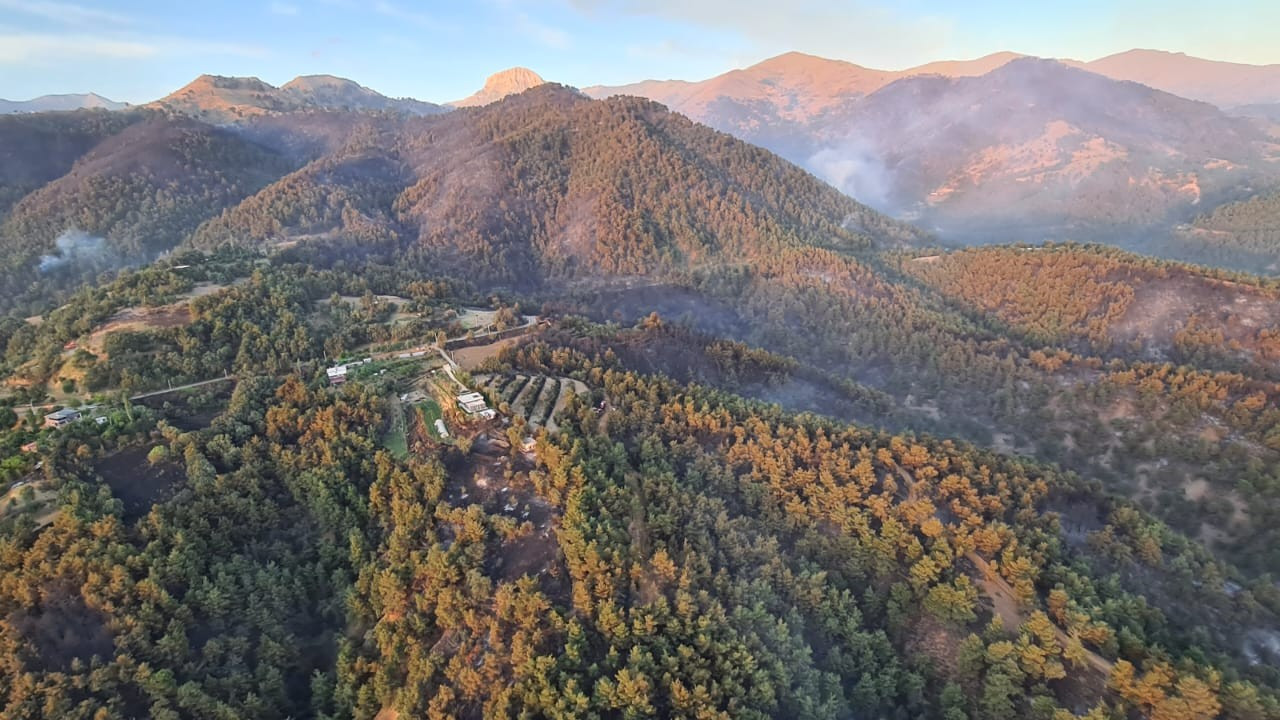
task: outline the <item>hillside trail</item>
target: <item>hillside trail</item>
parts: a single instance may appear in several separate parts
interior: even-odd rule
[[[964,555],[978,571],[978,576],[974,578],[980,590],[992,600],[994,613],[1000,618],[1006,631],[1016,633],[1027,618],[1023,612],[1017,595],[1011,585],[989,563],[973,550]],[[1109,677],[1115,664],[1085,646],[1085,656],[1087,665]],[[905,468],[894,462],[894,467],[903,481],[908,502],[919,499],[916,480]],[[1063,648],[1067,647],[1071,636],[1056,623],[1052,623],[1056,639]]]
[[[567,378],[560,378],[561,387],[552,410],[546,427],[550,432],[555,433],[559,431],[559,423],[557,419],[566,408],[570,391],[580,397],[585,397],[589,390],[584,382]]]
[[[1017,597],[1011,585],[982,558],[975,552],[968,552],[965,557],[979,570],[978,584],[982,591],[992,599],[994,612],[1000,617],[1006,630],[1016,632],[1026,618],[1021,611]],[[1115,664],[1085,646],[1085,659],[1089,666],[1109,678]],[[1070,635],[1053,622],[1055,636],[1061,647],[1065,648],[1070,640]]]

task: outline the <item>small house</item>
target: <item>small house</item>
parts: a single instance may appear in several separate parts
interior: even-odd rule
[[[70,408],[65,408],[45,415],[44,420],[44,426],[50,428],[58,428],[64,426],[77,420],[81,417],[80,411]]]

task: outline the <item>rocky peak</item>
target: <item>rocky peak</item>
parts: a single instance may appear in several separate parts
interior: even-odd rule
[[[501,99],[509,95],[519,93],[534,87],[544,84],[545,80],[533,71],[523,67],[515,67],[496,73],[488,77],[482,89],[467,98],[449,104],[459,107],[467,107],[485,105]]]

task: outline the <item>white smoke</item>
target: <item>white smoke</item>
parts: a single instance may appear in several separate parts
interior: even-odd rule
[[[836,145],[825,148],[812,155],[805,164],[815,174],[850,197],[883,212],[891,211],[888,207],[893,191],[893,175],[876,148],[869,143],[856,138],[850,138]]]
[[[39,262],[39,271],[43,274],[68,266],[99,266],[111,263],[113,254],[107,246],[104,238],[95,236],[77,229],[68,229],[56,238],[54,253],[42,255]]]

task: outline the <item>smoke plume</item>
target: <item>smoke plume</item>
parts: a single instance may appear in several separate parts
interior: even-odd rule
[[[805,164],[814,173],[830,184],[856,200],[883,212],[891,211],[888,206],[893,193],[893,174],[881,157],[877,149],[870,144],[858,138],[850,138],[836,145],[825,148],[812,155]]]
[[[56,238],[54,253],[42,255],[39,261],[39,271],[43,274],[66,268],[79,270],[102,268],[114,264],[114,254],[107,245],[104,238],[95,236],[77,229],[68,229]]]

